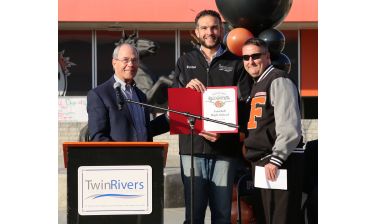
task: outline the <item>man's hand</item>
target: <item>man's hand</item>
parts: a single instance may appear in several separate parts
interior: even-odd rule
[[[203,93],[205,90],[206,92],[206,87],[197,79],[192,79],[186,86],[186,88],[190,88]]]
[[[278,167],[275,165],[271,163],[269,163],[264,166],[265,170],[266,179],[271,181],[275,181],[277,179],[277,175]]]
[[[220,137],[220,133],[216,133],[201,131],[199,134],[199,135],[212,142],[216,142]]]

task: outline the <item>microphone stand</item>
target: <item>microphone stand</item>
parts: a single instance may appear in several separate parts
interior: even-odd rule
[[[130,103],[139,104],[137,105],[145,106],[150,108],[159,109],[166,112],[170,112],[186,116],[186,117],[190,117],[201,120],[205,120],[207,121],[216,123],[228,126],[228,127],[239,128],[239,126],[232,123],[223,122],[221,121],[205,117],[198,115],[192,114],[188,112],[183,112],[171,109],[169,109],[152,105],[135,101],[128,99],[125,98],[124,101]]]
[[[190,204],[190,217],[191,221],[190,224],[193,224],[194,220],[194,180],[195,174],[194,165],[194,161],[193,152],[194,154],[193,145],[193,135],[194,127],[196,119],[209,121],[212,122],[224,125],[235,128],[239,128],[239,126],[231,123],[221,122],[223,121],[216,120],[198,115],[192,114],[187,112],[183,112],[165,108],[152,105],[135,101],[128,99],[125,98],[124,101],[128,103],[132,103],[147,107],[161,110],[166,112],[170,112],[178,114],[183,115],[188,118],[187,119],[190,127],[191,149],[191,166],[190,173],[191,177],[190,182],[191,191]]]
[[[194,222],[194,182],[195,176],[194,163],[194,159],[193,152],[194,154],[193,145],[193,134],[196,118],[192,117],[187,117],[189,123],[190,129],[191,150],[191,158],[190,179],[190,188],[191,192],[190,197],[190,217],[191,221],[190,224],[193,224]]]

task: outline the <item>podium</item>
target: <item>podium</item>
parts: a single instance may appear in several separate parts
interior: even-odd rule
[[[147,142],[63,142],[64,162],[67,172],[67,218],[68,224],[73,224],[132,223],[136,224],[163,223],[163,210],[164,204],[163,197],[164,193],[163,168],[166,163],[168,143]]]

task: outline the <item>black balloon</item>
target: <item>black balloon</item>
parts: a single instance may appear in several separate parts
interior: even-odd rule
[[[261,32],[258,37],[263,40],[268,44],[269,52],[270,50],[271,55],[277,55],[281,53],[285,46],[285,37],[282,32],[279,31],[273,28],[272,29],[268,29]]]
[[[291,7],[293,0],[215,0],[217,8],[225,19],[227,21],[234,27],[240,27],[248,29],[252,33],[257,36],[260,32],[267,29],[272,28],[280,24],[284,19],[287,15]]]
[[[291,62],[289,58],[285,54],[281,53],[279,55],[274,58],[271,58],[271,63],[277,68],[285,71],[289,74],[291,70]]]

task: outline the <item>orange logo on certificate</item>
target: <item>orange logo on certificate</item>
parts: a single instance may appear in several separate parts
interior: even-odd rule
[[[225,102],[223,101],[217,100],[219,101],[217,101],[214,103],[217,108],[220,108],[224,106]]]

